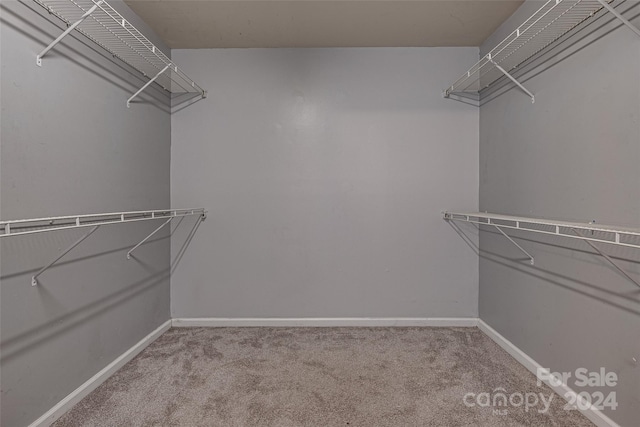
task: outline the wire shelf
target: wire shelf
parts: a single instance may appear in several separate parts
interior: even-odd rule
[[[110,5],[106,1],[82,0],[33,0],[70,26],[76,24],[75,29],[113,55],[138,71],[144,76],[159,84],[165,90],[173,94],[188,93],[199,93],[205,96],[206,92],[181,70],[159,49]]]
[[[632,276],[624,269],[610,256],[593,243],[595,242],[632,248],[640,249],[640,228],[623,227],[595,224],[594,222],[588,223],[549,220],[543,219],[487,213],[473,212],[466,213],[450,212],[446,211],[442,213],[444,219],[448,221],[460,221],[493,227],[529,258],[531,265],[535,264],[534,257],[502,229],[509,229],[541,234],[557,236],[581,240],[585,242],[615,268],[623,276],[640,288],[640,281]]]
[[[591,18],[605,6],[598,0],[549,0],[528,19],[487,54],[483,57],[462,76],[443,92],[444,97],[448,97],[452,94],[473,93],[477,94],[505,75],[504,70],[508,73],[541,51],[585,21]],[[606,0],[610,3],[614,0]]]
[[[28,219],[24,219],[0,221],[0,238],[59,230],[89,227],[113,224],[135,222],[148,220],[165,219],[187,216],[198,215],[204,218],[206,217],[206,210],[203,208],[196,208],[192,209],[177,209],[119,212],[67,216]]]
[[[442,217],[446,220],[461,221],[484,225],[488,225],[536,233],[553,235],[635,248],[640,249],[640,228],[622,227],[592,223],[587,223],[560,221],[487,213],[474,212],[466,213],[444,212]],[[577,235],[574,230],[581,233]]]
[[[203,207],[193,209],[176,209],[141,211],[118,212],[54,217],[0,221],[0,237],[8,237],[26,235],[58,230],[64,230],[80,228],[89,228],[89,231],[60,253],[31,277],[31,285],[36,287],[39,283],[38,278],[67,254],[89,237],[103,225],[117,224],[164,219],[165,221],[158,227],[127,252],[126,257],[129,261],[133,257],[132,253],[173,220],[178,217],[193,216],[197,215],[200,219],[193,228],[192,235],[196,230],[200,223],[206,219],[207,212]]]

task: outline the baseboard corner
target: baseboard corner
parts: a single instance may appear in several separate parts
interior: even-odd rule
[[[536,376],[539,369],[545,368],[537,362],[523,351],[481,319],[478,319],[478,328],[527,369]],[[589,402],[582,402],[587,409],[578,409],[581,413],[598,427],[620,427],[616,422],[612,420],[600,410],[590,405]],[[547,380],[543,380],[550,388],[564,399],[567,394],[574,396],[578,394],[566,384],[562,384],[558,386],[552,384]]]
[[[75,405],[99,386],[123,366],[137,355],[165,332],[171,328],[172,320],[169,319],[130,348],[84,383],[77,388],[28,426],[31,427],[46,427],[52,424]]]

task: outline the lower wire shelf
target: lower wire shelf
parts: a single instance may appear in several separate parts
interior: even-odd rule
[[[503,229],[510,229],[582,240],[602,256],[628,279],[640,288],[640,282],[632,277],[609,256],[596,246],[594,242],[640,249],[640,228],[624,227],[597,224],[593,222],[587,223],[580,222],[558,221],[544,219],[477,212],[452,212],[446,211],[442,213],[444,219],[448,221],[459,221],[482,225],[490,226],[495,228],[530,259],[530,263],[534,265],[534,257],[521,246],[505,233]]]
[[[130,250],[127,253],[127,259],[131,259],[132,252],[168,224],[175,218],[190,216],[199,216],[200,222],[206,219],[207,211],[203,208],[196,208],[192,209],[175,209],[140,211],[117,212],[40,218],[0,221],[0,238],[21,236],[58,230],[66,230],[78,228],[90,228],[90,230],[45,266],[32,276],[31,281],[32,286],[38,285],[38,277],[102,226],[117,224],[165,219],[163,223]]]

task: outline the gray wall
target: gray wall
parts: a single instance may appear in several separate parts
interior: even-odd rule
[[[477,257],[441,218],[442,209],[476,209],[478,190],[478,108],[442,99],[441,92],[454,75],[477,61],[478,48],[357,48],[345,49],[173,50],[174,58],[208,88],[210,97],[172,116],[172,194],[175,205],[204,205],[211,210],[205,226],[201,227],[172,278],[172,316],[177,317],[427,317],[450,316],[472,317],[477,315]]]
[[[606,15],[517,74],[537,97],[534,105],[517,87],[499,96],[489,95],[480,110],[480,210],[517,215],[640,226],[640,39]],[[522,246],[536,257],[536,267],[530,266],[505,238],[491,232],[482,232],[480,239],[480,317],[542,365],[554,371],[573,371],[581,366],[595,371],[603,367],[618,374],[620,381],[615,389],[620,407],[605,413],[622,426],[637,425],[640,415],[640,365],[632,359],[640,360],[640,293],[635,285],[623,277],[583,242],[514,232]],[[625,270],[640,281],[640,250],[600,246],[614,256]],[[524,20],[542,2],[527,2],[482,48],[483,53]],[[640,15],[640,4],[628,2],[621,9],[633,7],[628,17]],[[640,26],[640,18],[633,21]]]
[[[71,214],[162,208],[169,206],[170,123],[167,97],[155,89],[145,96],[146,101],[126,109],[125,101],[143,82],[103,55],[95,45],[85,40],[67,39],[45,58],[41,69],[35,65],[36,54],[61,33],[62,29],[40,15],[41,8],[31,1],[22,2],[2,2],[1,34],[1,219],[12,219]],[[122,353],[169,318],[169,278],[170,247],[167,233],[139,249],[136,260],[126,261],[125,253],[157,225],[150,222],[103,227],[41,277],[41,286],[30,286],[30,276],[83,234],[86,230],[62,231],[1,239],[1,344],[2,426],[27,426]]]

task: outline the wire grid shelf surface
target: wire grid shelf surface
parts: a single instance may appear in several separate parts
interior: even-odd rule
[[[640,249],[640,228],[622,227],[592,223],[587,223],[560,221],[477,212],[462,213],[452,212],[443,212],[443,218],[447,220],[470,222],[475,224],[491,226],[559,236],[629,247]]]
[[[476,93],[488,87],[504,75],[495,64],[509,72],[541,51],[586,20],[594,16],[603,6],[598,0],[549,0],[528,19],[494,48],[448,88],[444,92],[445,98],[451,94],[468,92]]]
[[[176,66],[172,62],[168,57],[111,6],[106,1],[82,0],[33,0],[54,15],[70,25],[80,20],[83,15],[93,7],[97,5],[96,9],[83,21],[75,28],[81,33],[100,46],[147,77],[152,78],[168,66],[167,70],[154,81],[170,93],[204,93],[204,90]]]
[[[6,237],[67,229],[89,227],[93,226],[161,219],[197,215],[206,218],[206,210],[203,208],[195,208],[191,209],[177,209],[119,212],[105,213],[54,217],[0,221],[0,237]]]

